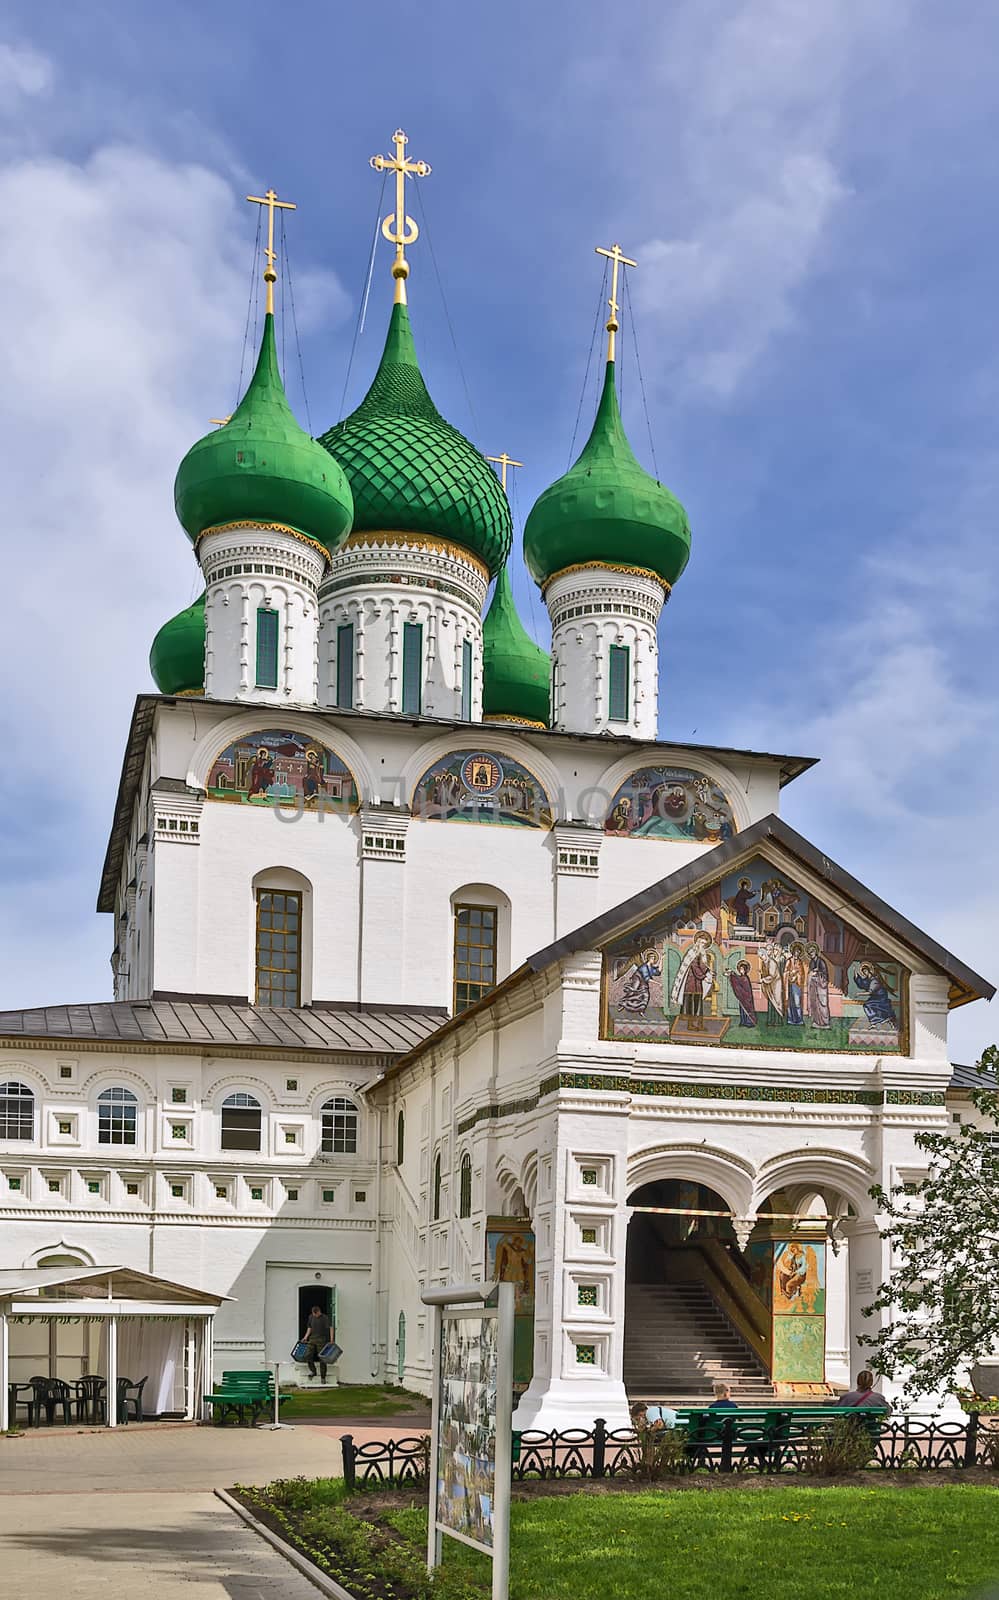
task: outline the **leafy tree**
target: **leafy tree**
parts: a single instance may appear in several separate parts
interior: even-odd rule
[[[902,1379],[902,1391],[910,1397],[952,1387],[977,1360],[999,1350],[999,1092],[999,1046],[986,1049],[979,1067],[983,1084],[969,1094],[985,1126],[962,1125],[947,1132],[918,1132],[914,1142],[928,1157],[927,1175],[919,1185],[898,1185],[887,1191],[876,1185],[870,1192],[887,1221],[881,1232],[891,1245],[895,1269],[864,1314],[887,1313],[886,1326],[862,1341],[873,1349],[871,1364],[879,1372]]]

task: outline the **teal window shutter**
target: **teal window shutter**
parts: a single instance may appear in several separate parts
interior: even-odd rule
[[[352,623],[338,626],[337,633],[336,681],[336,703],[339,708],[353,709],[354,663],[354,628]]]
[[[611,645],[609,653],[609,719],[615,721],[627,721],[629,716],[630,649],[626,647]]]
[[[420,715],[422,707],[423,625],[406,622],[403,627],[402,696],[402,714]]]
[[[276,688],[278,684],[278,635],[279,623],[277,610],[259,606],[256,613],[257,623],[256,654],[256,687]]]
[[[462,647],[461,719],[465,721],[472,721],[472,695],[473,653],[471,641],[466,639]]]

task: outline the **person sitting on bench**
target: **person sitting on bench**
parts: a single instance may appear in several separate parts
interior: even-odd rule
[[[321,1381],[325,1381],[327,1376],[327,1365],[325,1361],[320,1360],[320,1354],[330,1342],[332,1336],[330,1319],[320,1306],[316,1305],[311,1309],[306,1330],[302,1336],[302,1342],[307,1345],[307,1358],[310,1378],[315,1379],[317,1375],[316,1364],[319,1360],[319,1374]]]
[[[875,1388],[875,1375],[870,1369],[863,1369],[857,1376],[857,1387],[826,1403],[844,1407],[865,1408],[889,1410],[889,1403],[884,1394]]]

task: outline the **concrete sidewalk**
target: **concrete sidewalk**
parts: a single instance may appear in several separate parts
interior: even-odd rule
[[[317,1600],[313,1585],[213,1495],[212,1489],[238,1483],[262,1484],[276,1477],[340,1475],[339,1426],[271,1432],[248,1429],[153,1425],[92,1432],[33,1430],[18,1438],[0,1437],[0,1576],[3,1595],[68,1595],[74,1600]]]

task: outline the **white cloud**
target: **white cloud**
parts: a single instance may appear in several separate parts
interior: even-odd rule
[[[16,109],[21,98],[43,95],[49,92],[54,82],[55,75],[51,62],[45,57],[29,47],[16,47],[0,41],[0,110],[9,112]]]
[[[794,322],[797,294],[815,267],[831,223],[850,190],[837,160],[838,137],[854,76],[897,33],[907,9],[899,0],[872,7],[861,0],[717,0],[662,23],[659,34],[661,104],[658,114],[670,144],[679,143],[683,159],[670,162],[683,176],[660,204],[670,217],[670,227],[639,246],[635,293],[683,364],[686,378],[723,397],[731,395],[774,339]]]
[[[107,995],[109,926],[95,920],[92,909],[133,697],[151,685],[146,660],[155,631],[201,589],[200,574],[173,510],[173,478],[184,452],[236,399],[254,223],[240,191],[204,165],[174,163],[133,143],[104,144],[77,162],[38,152],[39,127],[27,123],[23,145],[0,169],[0,216],[18,218],[18,229],[0,228],[0,281],[8,286],[9,310],[4,346],[5,462],[0,488],[6,543],[5,661],[16,664],[17,687],[0,706],[0,736],[13,782],[5,832],[5,926],[19,929],[17,945],[5,952],[3,1006]],[[343,311],[343,292],[334,276],[302,267],[296,285],[300,316],[312,324]],[[21,65],[25,83],[44,83],[44,65]],[[289,329],[288,366],[298,373]]]

